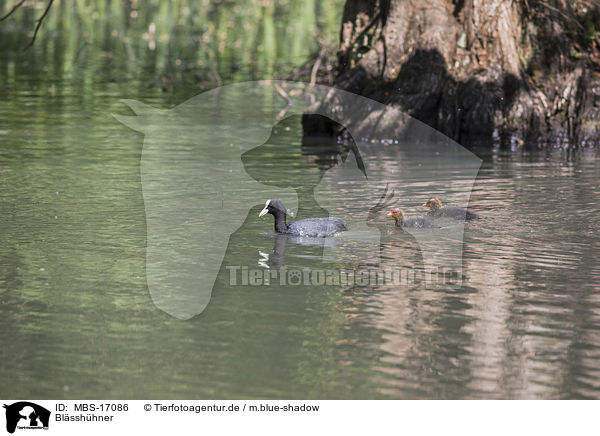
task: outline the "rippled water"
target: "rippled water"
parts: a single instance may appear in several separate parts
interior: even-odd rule
[[[241,228],[232,237],[208,309],[188,322],[174,319],[154,306],[145,280],[146,220],[140,177],[142,136],[117,122],[111,113],[128,113],[118,99],[135,98],[164,109],[195,95],[191,88],[174,95],[124,83],[99,83],[90,88],[78,83],[60,84],[25,76],[22,81],[0,80],[0,327],[0,385],[5,398],[600,398],[600,240],[597,217],[600,210],[600,156],[595,152],[477,152],[483,160],[470,200],[470,208],[482,217],[465,226],[461,286],[415,282],[399,285],[250,286],[230,283],[228,265],[264,270],[284,265],[289,269],[356,268],[352,258],[333,264],[321,261],[325,249],[335,248],[336,238],[327,246],[273,235],[271,216],[259,219],[260,203],[248,213]],[[242,157],[248,174],[288,182],[303,195],[297,218],[326,214],[312,197],[311,191],[340,148],[327,143],[303,146],[297,118],[267,145]],[[423,252],[413,234],[398,232],[386,216],[387,209],[373,212],[368,223],[381,234],[381,267],[401,267],[423,272]],[[425,212],[414,199],[437,195],[449,204],[458,202],[457,184],[435,184],[416,173],[394,202],[412,216]],[[459,227],[451,220],[432,232],[432,243],[442,246]],[[401,157],[397,149],[389,146],[380,156],[382,174],[394,168]],[[352,196],[368,198],[370,191],[354,190]],[[336,210],[335,214],[345,218],[347,211]]]
[[[117,123],[109,113],[123,111],[116,96],[110,94],[96,99],[96,106],[73,111],[75,96],[62,96],[64,110],[30,94],[0,103],[1,123],[0,184],[2,243],[0,247],[0,328],[1,332],[0,379],[4,398],[599,398],[600,394],[600,276],[597,214],[600,210],[600,159],[595,153],[482,153],[483,161],[469,204],[482,218],[466,225],[462,286],[425,286],[419,283],[397,286],[258,286],[230,285],[227,266],[242,265],[260,269],[284,264],[289,268],[323,268],[321,246],[273,235],[271,218],[259,219],[260,204],[250,211],[243,226],[230,238],[227,254],[208,309],[190,321],[178,321],[154,307],[145,282],[145,218],[139,171],[142,136]],[[302,147],[297,122],[257,154],[244,156],[248,172],[262,171],[277,179],[296,180],[297,189],[317,184],[322,170],[332,163],[331,147]],[[422,270],[422,254],[412,235],[395,231],[382,210],[371,217],[371,224],[382,232],[381,255],[383,266],[406,265]],[[454,188],[421,184],[417,188],[421,195],[435,195],[453,202]],[[304,204],[299,217],[322,214],[316,203]],[[382,168],[392,167],[398,156],[392,147],[382,162]],[[410,215],[424,212],[417,204],[401,204]],[[350,261],[335,268],[353,267]]]

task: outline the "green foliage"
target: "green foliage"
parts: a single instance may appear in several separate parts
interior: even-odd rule
[[[318,49],[318,41],[333,43],[337,40],[343,0],[335,0],[324,5],[314,0],[245,0],[231,1],[223,0],[207,1],[175,0],[171,1],[151,0],[107,0],[103,1],[83,0],[56,0],[43,25],[33,48],[23,55],[22,48],[29,42],[36,18],[40,16],[47,3],[39,0],[26,3],[7,20],[0,23],[0,51],[18,56],[35,56],[37,63],[46,63],[61,77],[83,74],[82,80],[95,80],[103,76],[114,78],[116,72],[124,79],[144,72],[154,77],[164,76],[174,80],[181,79],[186,71],[227,80],[246,80],[250,78],[272,77],[275,71],[290,70],[304,62],[312,51]],[[12,8],[13,1],[0,0],[0,14],[4,14]],[[95,69],[87,67],[92,60],[102,59]]]

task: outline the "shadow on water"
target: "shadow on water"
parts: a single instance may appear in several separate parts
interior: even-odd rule
[[[301,116],[293,115],[286,118],[273,127],[271,136],[265,143],[243,154],[242,159],[246,171],[252,178],[265,185],[283,188],[292,187],[298,195],[298,210],[296,215],[297,219],[312,217],[327,217],[329,213],[315,201],[314,190],[321,180],[324,172],[337,164],[337,156],[345,160],[349,152],[353,152],[358,156],[359,166],[361,162],[359,152],[352,138],[347,138],[342,142],[334,137],[313,138],[303,142],[301,147],[297,147],[297,138],[289,133],[297,131]],[[337,126],[337,130],[341,130],[341,125],[329,119],[329,124]]]

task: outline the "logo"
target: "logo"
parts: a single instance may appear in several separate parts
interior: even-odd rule
[[[23,429],[48,429],[50,417],[50,411],[43,407],[31,402],[22,401],[7,405],[2,405],[6,410],[6,428],[9,433],[14,433],[16,428]]]

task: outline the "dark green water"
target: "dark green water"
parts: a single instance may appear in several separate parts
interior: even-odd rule
[[[259,205],[251,210],[243,226],[233,235],[208,309],[189,321],[178,321],[155,307],[147,289],[145,265],[146,221],[140,176],[140,164],[143,136],[116,122],[111,113],[129,114],[119,100],[130,97],[166,109],[202,91],[186,81],[166,90],[139,77],[122,80],[120,66],[101,64],[107,59],[99,55],[77,66],[73,74],[51,71],[33,61],[45,50],[42,44],[24,56],[13,50],[1,56],[0,90],[0,398],[359,398],[600,398],[600,240],[597,215],[600,210],[600,157],[595,153],[482,153],[483,162],[471,198],[471,208],[483,218],[466,226],[463,263],[465,278],[462,287],[386,286],[229,286],[226,264],[262,268],[270,262],[283,261],[288,268],[322,268],[322,248],[287,241],[284,251],[272,233],[271,218],[258,219]],[[296,122],[276,140],[280,154],[264,148],[269,160],[248,162],[248,172],[266,170],[275,178],[288,178],[312,185],[331,157],[326,146],[318,153],[300,146],[300,127]],[[395,234],[384,212],[373,215],[372,224],[382,230],[381,254],[384,266],[412,264],[421,269],[421,254],[411,235]],[[417,189],[452,201],[456,193],[451,186],[434,188],[424,184]],[[382,171],[393,166],[398,158],[392,147],[382,162]],[[309,204],[301,211],[308,216],[320,214],[317,204]],[[424,211],[416,205],[402,205],[411,216]]]

